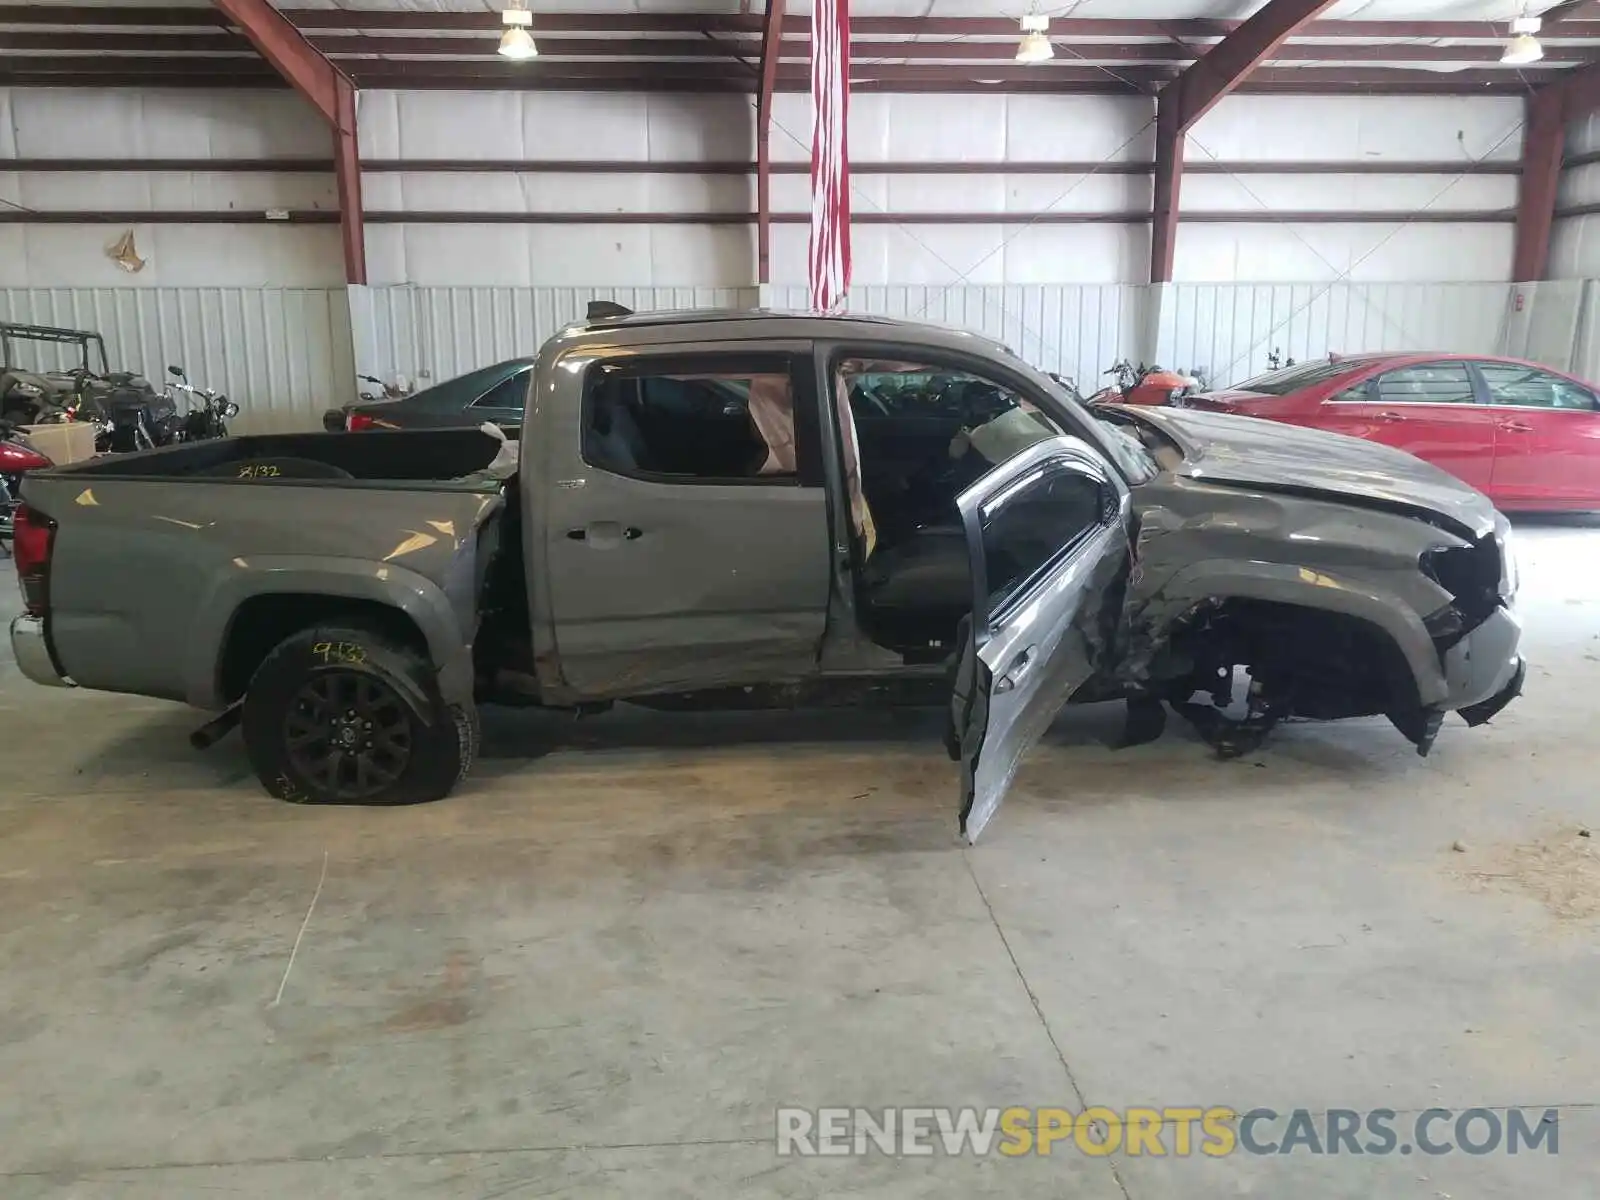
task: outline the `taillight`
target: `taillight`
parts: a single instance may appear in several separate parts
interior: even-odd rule
[[[348,415],[346,429],[351,432],[375,429],[397,429],[396,425],[365,413],[359,412],[352,412]]]
[[[25,608],[31,616],[44,617],[47,606],[49,561],[56,522],[23,504],[15,510],[12,549]]]

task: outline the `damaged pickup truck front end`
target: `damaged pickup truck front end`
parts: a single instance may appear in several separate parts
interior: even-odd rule
[[[1133,492],[1137,525],[1126,615],[1126,649],[1115,672],[1125,693],[1132,693],[1129,741],[1144,741],[1160,732],[1162,701],[1186,716],[1224,756],[1248,752],[1281,720],[1385,715],[1425,755],[1448,712],[1458,711],[1470,726],[1488,721],[1519,693],[1525,673],[1514,607],[1517,577],[1509,524],[1482,495],[1409,455],[1335,436],[1185,412],[1138,410],[1113,417],[1142,440],[1164,469]]]

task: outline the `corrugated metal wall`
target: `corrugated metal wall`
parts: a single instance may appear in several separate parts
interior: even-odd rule
[[[167,363],[183,365],[195,385],[219,388],[242,406],[236,432],[260,432],[319,428],[322,412],[355,396],[350,314],[344,288],[22,288],[0,289],[0,320],[100,331],[113,369],[140,371],[160,388]],[[36,364],[49,368],[68,364],[46,358]],[[18,351],[39,349],[19,342]]]
[[[1235,382],[1263,370],[1273,349],[1300,360],[1338,352],[1420,348],[1493,353],[1504,341],[1508,290],[1504,284],[1339,284],[1289,285],[1173,284],[1159,290],[1145,285],[886,285],[857,287],[851,291],[850,310],[971,328],[1001,341],[1035,365],[1094,387],[1109,366],[1123,356],[1188,369],[1202,366],[1217,385]],[[351,288],[359,369],[386,378],[398,373],[425,384],[503,359],[534,353],[545,337],[582,314],[589,299],[613,300],[636,310],[755,306],[759,293],[755,288],[681,288],[431,287]],[[804,310],[808,301],[804,287],[780,286],[764,290],[769,308]]]
[[[1028,362],[1044,370],[1066,375],[1086,386],[1122,354],[1135,354],[1149,289],[1131,285],[1068,285],[1048,285],[864,286],[851,289],[849,305],[851,311],[918,320],[974,330],[1003,343]],[[804,310],[809,303],[805,286],[772,288],[772,308]]]
[[[609,300],[638,311],[716,308],[752,308],[759,302],[756,288],[636,287],[424,287],[406,286],[349,288],[354,324],[358,370],[388,380],[397,374],[425,386],[498,361],[535,354],[544,341],[562,327],[582,317],[590,300]]]
[[[1202,367],[1215,385],[1235,383],[1265,370],[1273,350],[1300,361],[1335,353],[1387,350],[1427,350],[1492,353],[1502,346],[1509,288],[1503,284],[1336,284],[1288,285],[1172,284],[1162,302],[1155,358],[1164,365],[1187,370]]]
[[[589,300],[606,299],[640,310],[755,307],[762,298],[757,288],[374,287],[370,288],[184,288],[0,289],[0,320],[100,330],[113,367],[137,370],[159,382],[168,363],[182,363],[197,384],[219,387],[242,404],[239,432],[318,428],[322,411],[355,396],[355,369],[387,379],[399,373],[424,385],[506,358],[532,354],[555,330],[581,317]],[[1205,367],[1217,385],[1236,381],[1263,369],[1273,348],[1299,359],[1337,352],[1421,347],[1482,352],[1506,349],[1584,371],[1594,338],[1554,354],[1512,342],[1505,284],[1167,285],[1162,294],[1145,285],[1050,285],[866,286],[852,291],[852,310],[972,328],[1009,345],[1028,361],[1093,387],[1109,364],[1124,356],[1185,368]],[[776,287],[765,291],[769,307],[804,309],[804,288]]]

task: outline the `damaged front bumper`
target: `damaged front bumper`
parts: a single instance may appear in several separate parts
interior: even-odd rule
[[[1513,676],[1498,693],[1478,703],[1464,707],[1458,711],[1469,727],[1475,727],[1488,722],[1521,694],[1526,676],[1526,661],[1519,655]]]
[[[1469,725],[1483,724],[1519,695],[1526,675],[1526,663],[1519,650],[1521,624],[1512,608],[1501,606],[1443,654],[1444,673],[1449,691],[1444,707],[1460,712]]]

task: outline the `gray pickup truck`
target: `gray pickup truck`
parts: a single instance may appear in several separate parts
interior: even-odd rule
[[[617,314],[577,322],[546,343],[531,374],[516,472],[486,470],[501,443],[475,429],[245,437],[101,459],[29,475],[16,545],[26,610],[10,631],[19,666],[37,682],[171,698],[220,715],[195,736],[199,745],[239,721],[252,765],[268,792],[291,802],[407,803],[444,797],[471,766],[477,743],[477,704],[498,702],[590,711],[619,700],[664,708],[948,703],[947,749],[960,766],[961,829],[974,839],[1002,800],[1021,758],[1068,700],[1127,700],[1130,742],[1156,736],[1172,707],[1224,753],[1240,753],[1281,719],[1384,715],[1425,754],[1449,711],[1479,725],[1516,697],[1523,681],[1509,526],[1482,495],[1413,457],[1378,445],[1244,418],[1154,408],[1088,412],[1050,378],[979,335],[888,320],[751,313]]]

